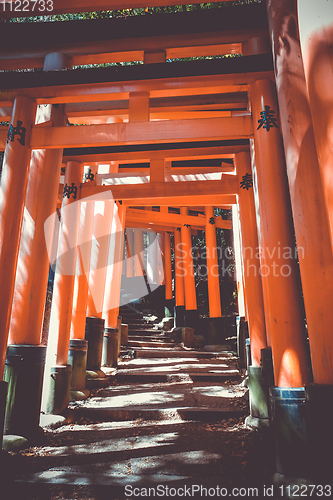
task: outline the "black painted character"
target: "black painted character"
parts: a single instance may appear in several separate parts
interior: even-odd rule
[[[89,167],[88,170],[84,175],[84,181],[86,182],[91,180],[92,182],[94,179],[94,175]]]
[[[26,128],[22,126],[23,121],[18,120],[17,122],[17,126],[15,127],[11,124],[8,131],[7,138],[7,144],[9,141],[13,142],[16,135],[18,135],[19,136],[18,141],[23,147],[25,144],[26,132]]]
[[[257,129],[258,130],[262,127],[268,131],[273,127],[278,128],[277,122],[275,116],[275,111],[270,109],[270,106],[266,105],[265,106],[265,110],[260,113],[262,119],[258,120],[259,125]]]
[[[72,193],[73,195],[73,199],[76,199],[77,197],[77,187],[72,181],[72,185],[70,186],[67,185],[67,182],[64,186],[63,194],[63,198],[67,197],[69,199]]]
[[[240,183],[240,187],[247,190],[251,187],[253,187],[253,181],[252,176],[250,173],[246,173],[243,177],[242,175],[242,180]]]

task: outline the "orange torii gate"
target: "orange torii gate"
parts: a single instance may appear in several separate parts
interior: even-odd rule
[[[147,224],[164,231],[167,226],[175,229],[175,241],[186,246],[186,277],[176,275],[176,307],[196,311],[190,254],[192,228],[206,227],[207,247],[215,247],[213,225],[209,223],[215,206],[239,203],[243,243],[244,284],[253,364],[250,373],[250,389],[256,378],[265,380],[262,351],[271,347],[276,387],[270,390],[270,399],[280,410],[291,395],[300,407],[306,395],[311,418],[307,423],[315,462],[322,464],[316,440],[315,422],[331,411],[331,393],[333,384],[332,341],[330,330],[330,293],[333,268],[332,264],[329,135],[330,101],[324,91],[319,95],[312,80],[316,59],[323,76],[327,75],[332,56],[327,48],[328,18],[324,10],[325,28],[314,27],[316,35],[309,50],[305,44],[306,32],[301,29],[302,46],[298,38],[295,2],[267,1],[269,29],[264,32],[272,38],[275,74],[268,54],[255,55],[268,49],[257,33],[241,41],[242,48],[228,47],[244,54],[233,61],[205,61],[201,64],[178,65],[176,70],[161,63],[163,47],[151,55],[143,48],[144,68],[124,69],[116,78],[113,70],[82,73],[63,72],[52,82],[53,75],[41,72],[37,75],[4,75],[0,101],[4,117],[10,116],[9,125],[0,127],[0,149],[5,151],[1,183],[0,242],[0,271],[4,281],[0,293],[0,376],[4,370],[8,334],[11,327],[7,357],[9,365],[16,354],[30,351],[26,366],[37,357],[42,371],[44,351],[40,346],[40,332],[37,327],[24,334],[20,311],[39,311],[37,324],[41,322],[42,289],[46,282],[46,248],[42,257],[43,269],[39,276],[42,285],[28,306],[26,296],[40,260],[36,253],[21,251],[19,244],[34,231],[40,244],[45,220],[55,208],[63,150],[66,164],[65,202],[105,196],[111,191],[118,208],[122,237],[127,218],[133,224]],[[177,158],[176,144],[187,143],[195,147],[179,148],[179,158],[202,156],[198,142],[205,143],[208,154],[224,154],[234,159],[236,174],[223,173],[220,180],[167,182],[167,145],[171,144]],[[92,182],[82,183],[83,161],[114,161],[117,154],[127,162],[146,160],[150,165],[148,183],[104,186]],[[74,285],[74,275],[57,277],[60,300],[69,299],[66,305],[56,304],[58,319],[66,321],[66,328],[58,331],[57,362],[66,367]],[[279,427],[281,416],[277,411],[272,420],[282,460],[279,471],[288,474],[303,474],[303,436],[296,438],[291,449]],[[131,206],[180,206],[182,222],[178,227],[178,216],[164,212],[163,216],[153,213],[142,216]],[[21,419],[6,412],[6,428],[31,435],[36,432],[36,420],[23,430]],[[36,107],[44,104],[52,106],[51,119],[35,125]],[[205,222],[197,220],[187,214],[190,206],[205,207]],[[67,105],[69,117],[90,124],[74,127],[64,126]],[[313,55],[320,44],[324,43],[326,61],[318,61]],[[50,184],[50,199],[40,200],[40,185]],[[123,237],[114,243],[113,254],[122,259]],[[37,215],[29,219],[28,208],[32,198],[37,200]],[[45,170],[45,179],[33,183],[37,164]],[[299,263],[307,323],[305,330],[297,258]],[[119,267],[112,278],[119,301],[120,274]],[[218,105],[220,110],[204,107],[209,94]],[[210,300],[211,314],[219,316],[218,301]],[[117,303],[107,321],[116,327]],[[306,339],[308,333],[314,385],[311,378]],[[206,144],[213,140],[224,143],[217,152]],[[76,155],[68,148],[86,148],[85,155]],[[104,123],[116,115],[127,123]],[[209,279],[210,296],[216,292],[216,281]],[[232,96],[238,110],[233,111],[226,96]],[[299,413],[295,422],[288,423],[291,434],[301,417]],[[112,293],[109,288],[104,300],[110,306]],[[71,9],[80,9],[87,4],[82,1],[74,4]],[[37,408],[40,394],[34,379]],[[21,281],[25,263],[28,281]],[[296,257],[293,222],[299,251]],[[207,264],[211,272],[217,262],[210,260]],[[65,216],[62,221],[64,235],[68,228]],[[71,65],[65,57],[60,59],[64,67]],[[117,152],[110,150],[120,146],[129,150]],[[313,261],[318,262],[317,273],[313,275]],[[69,11],[60,2],[58,12]],[[106,8],[101,0],[95,9]],[[252,266],[253,276],[247,273],[247,266]],[[285,158],[281,142],[281,131],[286,153]],[[244,110],[244,92],[249,108]],[[59,239],[59,248],[69,248]],[[181,264],[182,256],[177,253],[175,257]],[[330,423],[325,419],[325,433]],[[297,75],[292,69],[296,60]],[[305,73],[301,60],[304,55]]]

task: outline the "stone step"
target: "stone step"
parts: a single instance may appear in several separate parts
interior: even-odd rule
[[[143,326],[147,326],[149,324],[148,322],[144,320],[142,321],[139,319],[131,320],[133,319],[128,318],[124,318],[123,320],[122,318],[122,323],[128,324],[129,328],[131,327],[145,325]]]
[[[129,331],[133,330],[148,329],[152,329],[152,328],[154,325],[150,323],[145,322],[143,323],[128,324],[129,328]]]
[[[10,486],[7,494],[2,487],[3,499],[29,499],[40,500],[50,498],[67,499],[99,499],[118,500],[128,498],[158,498],[159,496],[146,489],[150,487],[156,488],[162,485],[164,493],[169,489],[170,495],[160,495],[166,498],[212,498],[209,488],[218,485],[238,488],[244,484],[240,482],[240,474],[244,474],[244,461],[248,462],[249,438],[253,450],[252,438],[244,436],[245,442],[241,449],[235,447],[237,433],[222,431],[223,435],[212,432],[210,420],[204,423],[193,419],[199,416],[191,415],[192,420],[181,420],[179,416],[172,419],[143,422],[139,428],[141,420],[84,425],[84,431],[78,430],[79,435],[84,432],[84,438],[75,436],[75,431],[68,427],[72,439],[68,440],[66,430],[61,438],[49,446],[39,448],[40,455],[32,463]],[[258,470],[262,475],[263,459],[256,451],[256,455],[251,454],[254,464],[250,461],[252,487]],[[221,429],[227,429],[230,420],[224,420],[211,423]],[[180,496],[176,496],[174,492],[178,487],[182,488]],[[233,418],[231,424],[235,425],[237,420]],[[192,491],[191,484],[196,485],[196,489]],[[190,493],[184,493],[184,485]],[[138,488],[135,495],[131,489]],[[201,492],[201,486],[208,488]]]
[[[126,320],[124,319],[134,320],[143,319],[143,315],[139,313],[134,312],[127,312],[123,313],[120,311],[118,315],[122,317],[122,321]]]
[[[86,389],[92,390],[102,388],[107,387],[110,385],[110,381],[112,378],[112,376],[108,376],[104,377],[100,377],[91,379],[86,379]]]
[[[185,376],[187,377],[188,381],[197,382],[223,382],[231,380],[240,380],[240,375],[238,370],[225,370],[218,373],[188,372],[173,373],[175,372],[163,373],[142,373],[132,370],[127,372],[118,372],[113,379],[117,384],[128,383],[152,383],[169,382],[173,380],[177,380],[177,376],[180,379]]]
[[[146,320],[143,320],[142,318],[122,317],[122,323],[129,324],[127,325],[136,324],[146,323]]]
[[[201,351],[187,350],[180,347],[175,347],[172,349],[165,349],[161,348],[157,349],[149,348],[144,349],[136,348],[134,349],[137,358],[160,358],[189,357],[204,359],[222,358],[234,358],[234,353],[226,351],[211,353]]]
[[[142,318],[143,316],[143,314],[133,311],[129,311],[123,312],[119,311],[119,315],[123,318],[127,317],[132,318]]]
[[[76,407],[69,409],[69,417],[70,421],[77,421],[81,419],[97,422],[101,421],[105,422],[112,421],[132,421],[137,419],[158,421],[163,420],[169,420],[172,412],[173,417],[177,416],[184,420],[211,422],[218,422],[232,418],[240,418],[246,415],[249,411],[240,409],[228,410],[221,408],[187,407],[159,408],[161,409],[136,407],[124,408],[105,407],[97,408]]]
[[[169,359],[168,354],[166,351],[166,357],[162,358],[160,357],[152,358],[138,358],[134,360],[122,361],[119,366],[118,371],[130,370],[134,369],[143,371],[145,373],[152,371],[156,372],[158,370],[184,371],[210,370],[231,369],[236,369],[236,363],[231,359],[227,357],[223,358],[213,358],[207,359],[183,356],[170,358]]]
[[[170,342],[166,342],[158,340],[151,341],[135,340],[137,341],[131,340],[129,340],[128,345],[129,348],[133,347],[137,347],[146,348],[144,347],[151,348],[173,348],[175,344]]]
[[[161,334],[166,333],[162,330],[154,329],[144,329],[130,330],[128,331],[129,335],[143,336],[147,336],[151,335],[154,336],[158,334]]]
[[[163,342],[172,343],[174,347],[175,344],[173,340],[169,337],[159,336],[144,336],[134,335],[130,335],[128,338],[129,341],[133,341],[135,342],[139,341],[148,342]]]

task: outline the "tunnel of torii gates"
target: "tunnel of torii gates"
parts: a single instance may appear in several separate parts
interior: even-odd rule
[[[233,228],[235,239],[240,241],[238,296],[244,298],[244,316],[248,323],[252,364],[248,367],[250,396],[250,425],[271,425],[275,437],[280,473],[305,476],[332,468],[333,342],[331,314],[333,290],[332,230],[333,226],[332,139],[332,1],[269,0],[265,3],[222,9],[171,14],[181,21],[170,30],[165,15],[132,18],[122,37],[123,19],[96,21],[97,30],[89,29],[93,21],[63,23],[60,34],[57,24],[3,24],[0,69],[43,68],[38,73],[1,73],[0,108],[3,123],[0,127],[0,148],[4,153],[1,182],[0,248],[0,348],[1,426],[6,434],[18,434],[33,439],[38,426],[45,358],[43,409],[49,413],[62,411],[68,402],[69,355],[87,357],[85,332],[104,329],[108,336],[119,331],[119,309],[124,250],[127,246],[127,276],[138,279],[137,296],[145,295],[151,285],[165,284],[165,302],[173,300],[180,327],[196,318],[197,302],[194,277],[191,234],[204,229],[206,238],[209,317],[221,318],[215,228]],[[47,354],[40,342],[50,261],[56,265]],[[90,8],[84,0],[73,5],[74,11],[137,7],[138,2],[100,1]],[[144,65],[72,70],[73,64],[143,60]],[[167,63],[166,58],[212,55],[241,53],[243,57]],[[233,208],[233,222],[214,216],[214,208]],[[175,245],[175,284],[172,288],[170,237],[173,233]],[[76,374],[71,390],[84,390],[85,375]],[[143,251],[143,231],[147,231],[149,245],[146,272]],[[111,21],[115,40],[103,39],[103,30]],[[58,0],[55,12],[69,12],[67,2]],[[17,44],[19,29],[25,34],[25,44]],[[219,160],[219,166],[211,167],[211,159]],[[67,35],[74,32],[76,44]],[[102,33],[99,43],[93,38]]]

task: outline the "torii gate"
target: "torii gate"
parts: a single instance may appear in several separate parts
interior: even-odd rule
[[[286,2],[280,9],[278,0],[267,1],[270,34],[273,44],[275,79],[269,55],[254,53],[265,51],[266,44],[258,39],[258,32],[242,41],[243,57],[232,60],[210,61],[191,65],[189,72],[181,65],[169,76],[167,66],[160,67],[161,50],[149,54],[149,47],[141,48],[146,65],[139,68],[108,69],[97,73],[97,81],[91,81],[91,73],[61,72],[53,83],[49,73],[2,75],[1,107],[10,112],[9,126],[0,126],[0,149],[5,151],[1,183],[0,236],[1,240],[0,267],[3,285],[0,291],[0,376],[4,369],[9,332],[12,328],[10,355],[15,356],[19,346],[37,356],[48,266],[46,251],[41,249],[45,220],[56,209],[63,148],[108,148],[124,146],[129,152],[114,154],[124,155],[127,161],[144,159],[149,162],[149,182],[138,185],[97,186],[90,182],[82,183],[83,163],[66,150],[65,204],[90,196],[106,195],[112,189],[113,199],[124,202],[118,208],[120,223],[124,228],[127,206],[180,206],[182,220],[189,220],[187,210],[191,203],[205,207],[205,224],[208,246],[214,247],[214,233],[208,223],[214,206],[239,203],[241,225],[246,308],[249,324],[253,365],[259,367],[261,350],[268,346],[272,349],[275,383],[277,387],[271,396],[278,400],[290,389],[302,399],[306,391],[314,421],[318,411],[327,412],[331,407],[326,398],[333,387],[332,338],[329,334],[333,263],[331,241],[330,208],[329,139],[316,108],[318,94],[311,81],[313,62],[303,39],[302,47],[293,26],[298,26],[294,2]],[[233,156],[237,174],[223,173],[220,180],[166,182],[168,144],[205,142],[220,141],[220,153]],[[248,109],[239,111],[217,110],[191,114],[174,101],[155,102],[155,115],[149,104],[155,99],[192,97],[183,106],[199,106],[203,95],[245,93],[248,98]],[[93,102],[121,101],[121,116],[128,115],[128,123],[98,123],[73,127],[65,126],[66,110],[86,123],[92,111],[96,115]],[[59,317],[66,323],[57,346],[58,362],[63,365],[67,362],[74,275],[60,278],[59,299],[68,297],[67,304],[58,304]],[[293,221],[295,227],[314,381],[311,386],[297,261],[293,252],[295,247]],[[189,271],[184,282],[189,311],[195,310],[196,302],[191,275],[191,260],[187,259],[186,266]],[[58,70],[71,65],[70,57],[49,57],[46,53],[44,69]],[[100,149],[86,152],[92,161],[102,161],[114,153]],[[181,240],[190,253],[190,228],[182,225]],[[116,105],[106,105],[100,115],[117,117]],[[327,11],[323,23],[326,28],[316,28],[319,41],[323,30],[330,35]],[[320,411],[311,407],[311,401],[319,392]],[[297,78],[293,78],[288,66],[297,60]],[[323,110],[330,99],[324,94],[320,100]],[[328,66],[322,61],[320,67],[329,79]],[[277,84],[280,118],[275,93],[275,80]],[[175,219],[165,212],[165,219],[173,224]],[[157,216],[149,214],[152,222],[162,222]],[[305,76],[301,61],[301,55],[305,55]],[[12,309],[14,290],[19,296]],[[128,211],[137,222],[140,214]],[[77,103],[90,103],[88,111]],[[285,161],[281,140],[281,131],[286,152]],[[259,248],[259,256],[247,251]],[[197,158],[194,149],[187,158]],[[35,290],[31,301],[27,298],[31,290]],[[137,152],[143,144],[148,149]],[[313,274],[313,260],[318,268]],[[290,125],[290,113],[295,121]],[[2,382],[3,398],[6,386]],[[207,262],[211,270],[215,264]],[[22,64],[23,54],[17,59]],[[325,52],[328,62],[331,56]]]

